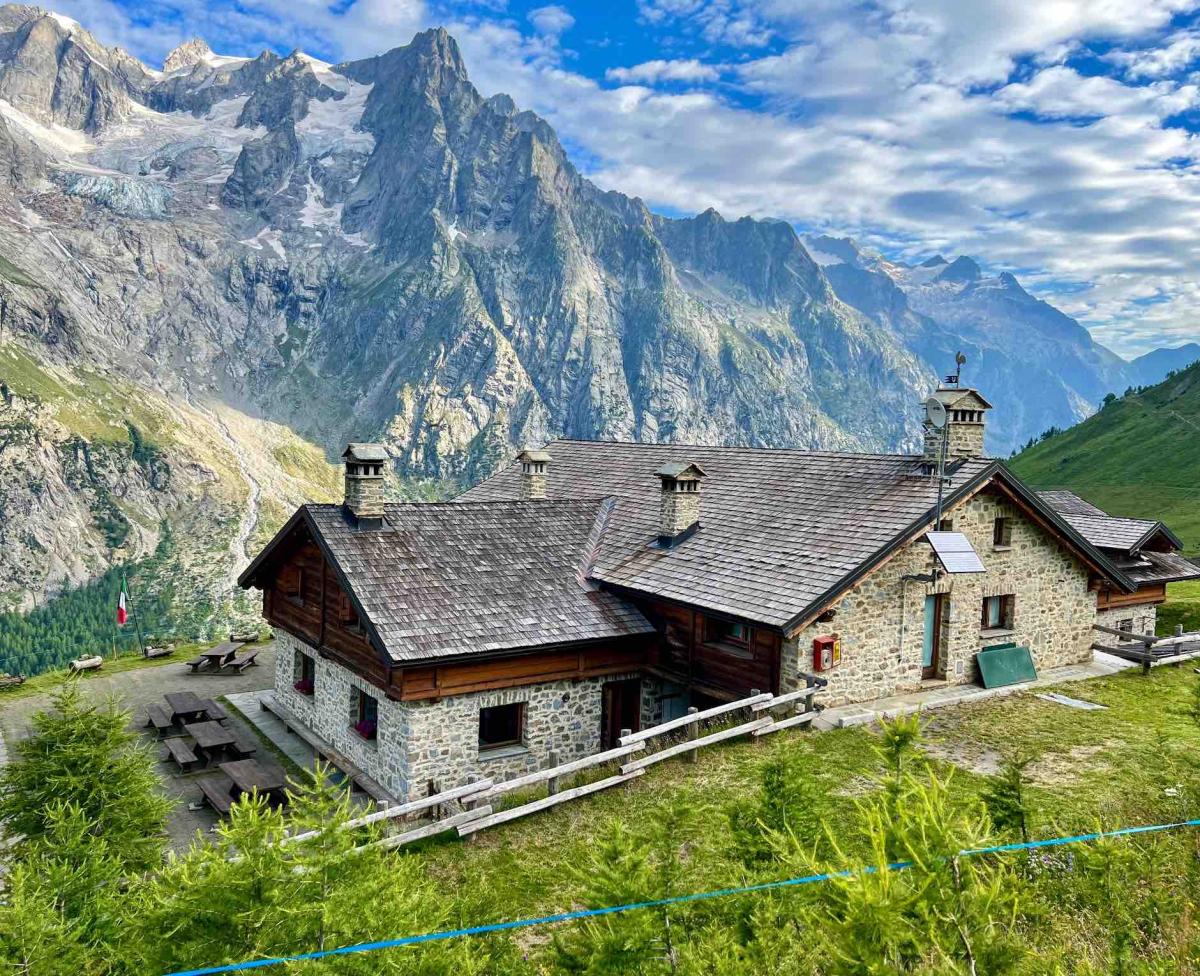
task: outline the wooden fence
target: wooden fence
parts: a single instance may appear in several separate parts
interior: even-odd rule
[[[1200,634],[1184,634],[1182,625],[1177,626],[1175,636],[1161,637],[1117,629],[1094,623],[1093,630],[1118,638],[1116,644],[1093,643],[1091,648],[1142,664],[1143,674],[1149,674],[1152,665],[1188,660],[1200,654]]]
[[[367,814],[347,822],[343,828],[351,829],[375,823],[400,821],[413,815],[434,813],[433,821],[391,834],[364,847],[393,848],[455,829],[461,837],[547,809],[627,782],[641,776],[649,765],[686,754],[693,762],[702,748],[746,735],[757,737],[810,723],[819,712],[815,699],[828,682],[814,675],[802,675],[807,687],[787,694],[753,693],[749,697],[702,710],[691,707],[686,715],[637,732],[624,729],[617,747],[587,757],[555,765],[497,783],[488,778]],[[496,812],[490,801],[543,783],[548,795]],[[563,777],[612,764],[625,759],[612,775],[560,791]],[[748,721],[701,735],[704,723],[731,718],[743,712],[752,716]],[[313,831],[288,837],[284,844],[314,837]],[[663,739],[661,747],[649,752],[651,742]],[[672,741],[680,735],[687,736],[680,741]]]

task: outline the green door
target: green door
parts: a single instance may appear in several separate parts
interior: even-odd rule
[[[937,609],[938,600],[935,595],[925,597],[924,610],[924,624],[922,666],[927,669],[932,668],[934,664],[934,655]]]
[[[924,623],[922,661],[922,679],[938,679],[941,668],[940,656],[942,641],[942,622],[944,614],[946,595],[941,593],[926,597],[924,607]]]

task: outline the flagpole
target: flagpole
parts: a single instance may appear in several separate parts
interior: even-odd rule
[[[144,640],[141,633],[139,617],[133,606],[132,596],[129,590],[127,576],[123,573],[123,579],[124,589],[128,598],[130,615],[132,616],[136,632],[141,650],[144,658],[146,655],[146,649]]]

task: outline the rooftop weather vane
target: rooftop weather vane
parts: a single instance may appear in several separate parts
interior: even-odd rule
[[[946,377],[946,382],[953,385],[955,387],[959,387],[962,366],[966,363],[967,358],[960,350],[955,356],[956,372]]]

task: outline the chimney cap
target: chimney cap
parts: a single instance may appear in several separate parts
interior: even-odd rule
[[[518,461],[533,463],[548,463],[551,459],[550,454],[544,450],[534,450],[526,449],[516,456]]]
[[[386,449],[382,444],[373,443],[351,442],[341,456],[345,459],[363,462],[384,462],[390,459]]]
[[[661,478],[675,480],[699,480],[706,477],[706,473],[698,464],[690,462],[670,462],[659,468],[655,473]]]
[[[968,387],[950,388],[942,386],[938,388],[932,396],[949,408],[953,408],[966,398],[973,397],[983,409],[992,409],[993,405],[976,389]]]

